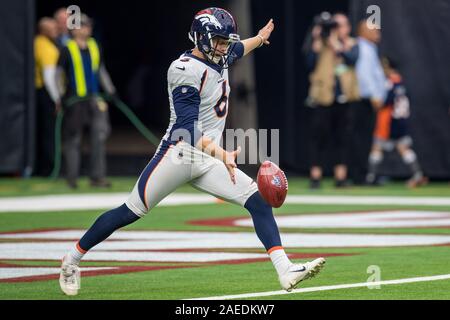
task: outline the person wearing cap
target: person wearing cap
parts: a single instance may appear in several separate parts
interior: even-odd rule
[[[67,182],[71,188],[77,188],[77,180],[79,176],[81,157],[81,144],[83,129],[88,126],[90,133],[90,180],[91,186],[100,187],[110,187],[110,183],[106,178],[106,159],[105,144],[110,132],[108,105],[99,97],[100,87],[109,95],[115,95],[116,91],[103,62],[102,54],[96,41],[92,36],[92,20],[83,13],[80,18],[80,27],[69,31],[72,37],[61,50],[56,76],[58,86],[64,110],[64,117],[62,130],[63,150],[65,161]]]

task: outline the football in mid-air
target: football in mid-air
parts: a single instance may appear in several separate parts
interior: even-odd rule
[[[264,161],[260,167],[257,177],[257,183],[259,191],[262,196],[266,201],[270,205],[275,208],[280,207],[284,202],[287,194],[288,188],[288,182],[286,177],[283,171],[274,163],[269,161]]]

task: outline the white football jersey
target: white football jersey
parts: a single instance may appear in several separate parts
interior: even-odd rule
[[[188,87],[192,87],[198,90],[200,97],[200,103],[198,113],[198,129],[206,136],[212,139],[215,143],[219,144],[222,136],[228,111],[228,100],[230,89],[227,68],[221,72],[212,64],[204,60],[202,60],[186,52],[169,66],[167,78],[168,82],[168,90],[170,106],[170,123],[163,140],[174,140],[171,136],[174,127],[177,122],[177,113],[174,106],[174,101],[173,92],[176,88],[181,87],[181,93],[186,93]]]

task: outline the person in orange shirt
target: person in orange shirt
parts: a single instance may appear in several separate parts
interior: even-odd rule
[[[35,174],[46,176],[50,174],[53,167],[54,155],[54,137],[55,115],[59,105],[59,96],[55,78],[56,72],[56,67],[59,55],[59,51],[55,43],[58,33],[56,21],[52,18],[44,17],[38,21],[38,33],[34,40],[35,76],[36,100],[36,118],[37,122],[36,129],[37,134],[36,145],[36,155]]]
[[[412,140],[408,130],[408,120],[410,113],[409,99],[408,99],[401,75],[398,71],[395,63],[387,58],[383,58],[383,66],[387,79],[388,93],[384,105],[378,110],[374,135],[374,140],[369,157],[369,171],[366,178],[367,184],[374,185],[379,183],[377,176],[379,166],[383,159],[383,152],[388,151],[397,150],[401,156],[404,163],[409,167],[413,174],[412,178],[408,180],[407,185],[412,188],[420,186],[424,184],[428,181],[424,175],[419,164],[416,154],[412,148]]]

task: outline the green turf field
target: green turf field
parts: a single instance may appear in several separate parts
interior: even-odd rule
[[[82,263],[82,267],[110,267],[128,269],[125,273],[83,276],[81,293],[75,297],[66,297],[60,292],[56,274],[51,274],[46,278],[27,276],[4,276],[8,271],[50,267],[59,268],[59,259],[48,259],[55,239],[28,240],[24,237],[10,238],[6,237],[0,238],[0,299],[183,299],[253,293],[276,291],[280,290],[276,274],[269,259],[252,260],[248,259],[232,263],[220,261],[209,263],[198,261],[120,261],[115,260],[89,261]],[[371,274],[366,271],[370,265],[380,269],[379,277],[381,281],[450,274],[450,245],[441,243],[433,245],[357,247],[352,246],[340,247],[289,247],[286,251],[290,254],[297,254],[295,261],[305,261],[322,254],[326,256],[327,263],[321,274],[315,278],[301,283],[299,288],[326,286],[367,282]],[[191,221],[218,219],[230,217],[241,218],[249,217],[245,209],[229,204],[213,203],[198,205],[159,206],[144,218],[123,230],[162,231],[172,234],[180,231],[229,233],[237,231],[250,234],[253,227],[199,224]],[[450,279],[442,280],[383,285],[378,289],[370,289],[366,287],[342,289],[257,297],[251,299],[450,299]],[[65,230],[85,230],[104,210],[58,211],[43,212],[0,212],[0,234],[46,229],[57,232]],[[394,183],[381,188],[351,188],[344,190],[333,190],[331,181],[326,182],[323,191],[308,191],[306,179],[289,179],[289,194],[329,196],[389,196],[450,198],[450,187],[448,183],[433,183],[421,189],[407,190],[402,183]],[[443,221],[443,225],[402,227],[387,225],[383,228],[361,227],[280,227],[285,236],[300,234],[314,235],[329,234],[344,236],[348,234],[356,235],[356,239],[366,239],[373,235],[384,236],[393,234],[397,236],[442,237],[450,236],[450,227]],[[438,212],[444,214],[450,214],[450,205],[385,205],[347,204],[287,204],[274,211],[277,217],[290,216],[312,216],[324,213],[331,214],[391,210]],[[2,179],[0,183],[0,209],[2,199],[14,197],[61,194],[105,193],[103,189],[91,189],[86,180],[81,181],[80,188],[74,192],[68,189],[63,181]],[[263,254],[262,246],[251,248],[235,246],[218,248],[213,245],[209,248],[203,241],[202,249],[195,249],[196,253],[208,251],[238,254]],[[18,245],[17,254],[21,250],[19,245],[32,245],[37,243],[48,244],[48,251],[42,250],[42,259],[21,257],[14,258],[14,245]],[[114,178],[112,192],[128,192],[135,183],[135,178]],[[184,186],[178,192],[197,193],[192,187]],[[64,238],[65,243],[72,244],[75,240]],[[415,221],[410,216],[401,221]],[[440,221],[439,217],[428,220]],[[173,253],[169,247],[166,252]]]

